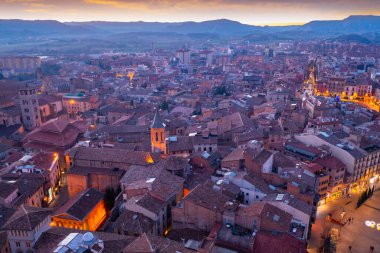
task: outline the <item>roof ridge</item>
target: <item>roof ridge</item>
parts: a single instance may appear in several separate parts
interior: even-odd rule
[[[143,236],[144,236],[148,243],[152,252],[154,252],[154,249],[146,233],[144,232]]]
[[[27,221],[30,229],[32,229],[32,228],[29,218],[28,213],[24,206],[24,204],[20,207],[22,207],[22,209],[25,213],[27,217]]]

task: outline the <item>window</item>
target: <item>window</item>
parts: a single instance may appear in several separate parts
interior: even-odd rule
[[[158,133],[156,131],[155,136],[155,141],[158,142]]]
[[[26,247],[28,248],[32,247],[31,246],[30,242],[26,242]]]
[[[21,243],[20,242],[16,242],[16,247],[20,248],[21,247]]]
[[[24,109],[25,112],[29,112],[29,109],[27,108]]]

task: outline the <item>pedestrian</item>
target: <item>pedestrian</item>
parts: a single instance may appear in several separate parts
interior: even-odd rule
[[[350,244],[349,247],[350,253],[352,250],[352,246]]]

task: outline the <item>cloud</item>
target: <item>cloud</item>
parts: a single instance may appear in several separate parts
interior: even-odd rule
[[[5,0],[6,3],[31,3],[38,2],[42,2],[42,0]]]
[[[139,9],[143,8],[144,9],[146,8],[146,4],[145,4],[140,1],[131,1],[111,0],[84,0],[84,2],[88,4],[99,5],[104,5],[116,8],[123,9]]]
[[[25,12],[30,13],[48,13],[51,11],[48,9],[41,9],[43,8],[37,9],[38,8],[34,9],[24,9]]]
[[[278,24],[289,23],[302,23],[318,19],[341,19],[354,14],[379,14],[380,8],[380,1],[368,0],[0,0],[0,16],[10,18],[45,18],[63,20],[95,20],[128,21],[142,20],[147,21],[198,21],[223,18],[231,19],[250,24],[265,24],[274,23]],[[45,13],[39,16],[38,13]]]

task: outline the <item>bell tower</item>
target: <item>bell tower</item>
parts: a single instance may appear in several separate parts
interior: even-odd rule
[[[151,137],[151,152],[154,153],[158,153],[165,154],[167,153],[166,144],[166,140],[165,125],[162,120],[158,111],[157,109],[153,121],[150,127]]]

